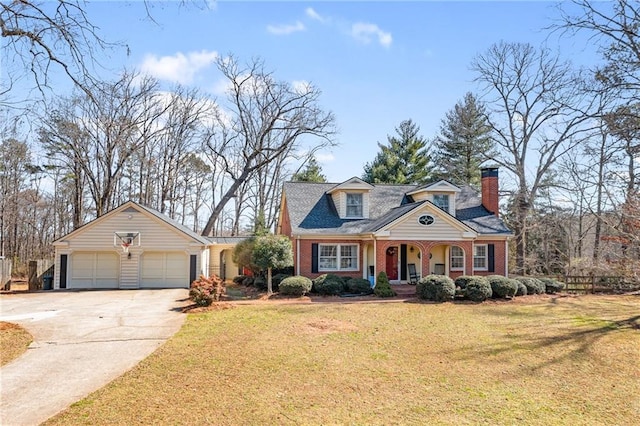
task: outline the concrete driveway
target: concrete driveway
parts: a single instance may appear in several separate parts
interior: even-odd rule
[[[188,289],[165,290],[134,290],[36,293],[30,294],[10,294],[0,296],[0,320],[20,324],[33,335],[34,341],[25,354],[0,369],[0,425],[37,425],[126,372],[150,354],[180,329],[185,317],[178,308],[187,304]]]

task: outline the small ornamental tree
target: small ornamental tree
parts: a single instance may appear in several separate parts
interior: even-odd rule
[[[374,289],[374,294],[379,297],[392,297],[396,295],[395,291],[391,287],[389,282],[388,277],[385,271],[381,271],[378,275]]]
[[[273,294],[272,279],[272,268],[284,268],[293,265],[293,256],[291,242],[289,238],[285,236],[278,236],[270,234],[257,237],[256,236],[251,258],[251,262],[263,270],[267,270],[267,294]]]
[[[255,274],[259,269],[256,265],[252,263],[252,258],[253,250],[256,238],[254,237],[250,237],[238,243],[234,248],[232,252],[232,259],[234,263],[241,267],[245,267],[252,271]]]

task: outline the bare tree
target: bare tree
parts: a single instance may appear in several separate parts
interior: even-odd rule
[[[529,215],[540,190],[549,183],[547,178],[557,160],[579,143],[590,116],[585,111],[591,107],[591,102],[586,92],[580,90],[580,83],[568,63],[561,61],[547,50],[535,48],[528,44],[501,42],[492,46],[483,54],[477,56],[472,63],[472,68],[477,74],[476,81],[482,85],[488,113],[487,117],[496,146],[501,151],[493,160],[513,174],[515,179],[513,191],[514,200],[512,225],[514,229],[516,242],[516,266],[519,272],[524,272],[527,243],[527,230],[529,223]]]
[[[303,87],[294,87],[289,83],[276,80],[272,74],[265,71],[262,61],[254,60],[246,66],[241,66],[234,57],[220,58],[217,64],[219,69],[230,86],[227,99],[226,112],[218,116],[217,128],[208,141],[207,147],[224,167],[224,173],[230,177],[230,185],[215,206],[203,230],[202,235],[210,235],[219,216],[228,202],[236,195],[238,190],[254,173],[293,149],[301,148],[304,140],[314,137],[322,144],[329,145],[333,143],[331,138],[334,132],[334,118],[331,113],[323,111],[319,105],[320,90],[308,84]]]
[[[109,46],[88,18],[84,8],[84,2],[75,0],[35,1],[11,0],[0,5],[0,29],[3,42],[3,53],[9,59],[7,63],[17,63],[22,65],[18,70],[5,69],[6,74],[0,87],[0,95],[5,100],[16,79],[31,77],[33,81],[32,87],[43,93],[45,88],[50,88],[50,72],[56,67],[62,70],[67,77],[88,96],[92,95],[91,88],[94,82],[90,68],[95,64],[96,52]]]
[[[127,163],[144,142],[163,129],[158,122],[166,107],[157,98],[157,82],[149,78],[138,79],[135,74],[124,74],[122,78],[114,83],[106,83],[94,98],[81,97],[71,101],[73,108],[66,108],[53,113],[45,120],[40,134],[41,140],[50,155],[63,159],[67,163],[80,168],[87,182],[87,188],[93,200],[96,216],[100,216],[113,207],[117,200],[117,186]],[[73,128],[74,138],[69,138],[67,133],[58,131],[61,128]]]

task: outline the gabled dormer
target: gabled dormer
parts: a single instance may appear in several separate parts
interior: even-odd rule
[[[419,201],[428,200],[440,208],[455,217],[456,205],[456,196],[461,190],[459,187],[445,180],[439,180],[441,181],[419,187],[414,190],[406,193],[412,197],[414,201]]]
[[[333,202],[336,207],[338,214],[341,219],[364,219],[369,218],[369,208],[370,192],[374,187],[370,184],[357,177],[353,177],[327,191],[327,194],[332,197]]]

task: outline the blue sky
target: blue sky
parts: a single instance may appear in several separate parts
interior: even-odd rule
[[[179,7],[178,2],[151,3],[154,22],[146,17],[143,2],[89,2],[88,15],[105,39],[127,43],[130,52],[128,56],[123,48],[112,51],[102,74],[113,77],[125,67],[142,69],[168,83],[179,82],[216,95],[220,90],[220,77],[215,72],[213,61],[217,55],[233,54],[243,60],[260,57],[279,80],[311,82],[322,91],[321,105],[335,114],[339,132],[336,137],[339,146],[318,156],[324,171],[330,181],[339,182],[362,174],[364,163],[372,161],[378,151],[377,142],[385,142],[402,120],[412,118],[421,128],[421,135],[431,139],[437,134],[441,119],[469,91],[477,91],[469,65],[473,57],[500,40],[532,43],[537,46],[543,43],[563,56],[580,64],[590,64],[596,59],[584,41],[556,37],[543,30],[557,15],[554,2],[417,2],[217,2],[209,9]]]

